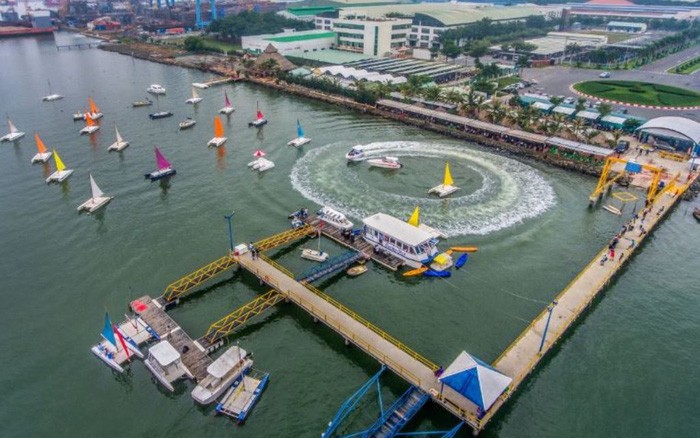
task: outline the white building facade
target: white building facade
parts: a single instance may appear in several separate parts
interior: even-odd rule
[[[315,23],[317,29],[331,30],[337,34],[337,49],[356,52],[371,56],[381,57],[406,46],[408,34],[411,28],[411,19],[378,19],[356,18],[338,18],[316,17]]]

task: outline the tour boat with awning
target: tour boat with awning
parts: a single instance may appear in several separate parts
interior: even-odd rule
[[[432,234],[416,226],[384,213],[377,213],[362,220],[363,222],[362,236],[369,243],[403,260],[409,267],[418,268],[430,262],[438,253],[437,243],[438,239]]]
[[[194,379],[193,375],[190,371],[182,362],[180,353],[166,340],[162,340],[148,350],[148,355],[144,363],[160,384],[171,392],[175,392],[173,384],[177,381],[185,378]]]
[[[226,351],[206,368],[207,375],[202,379],[191,393],[194,400],[202,405],[206,405],[212,403],[228,389],[232,383],[250,368],[254,363],[246,351],[238,346],[233,346]]]

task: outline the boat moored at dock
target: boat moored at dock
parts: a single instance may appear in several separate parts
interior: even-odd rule
[[[139,346],[145,344],[153,338],[152,331],[145,322],[138,317],[128,318],[118,325],[112,324],[108,314],[105,312],[105,323],[101,333],[102,341],[92,347],[91,350],[96,356],[112,369],[120,373],[124,372],[124,364],[130,361],[132,354],[142,360],[144,356]]]
[[[174,393],[174,388],[173,384],[178,380],[187,378],[193,379],[193,375],[182,362],[180,354],[167,340],[162,340],[148,350],[148,355],[144,363],[161,385],[170,391]]]
[[[364,219],[362,233],[364,239],[378,248],[402,259],[408,265],[414,268],[418,268],[432,260],[438,253],[437,245],[438,241],[431,233],[384,213],[377,213]]]
[[[221,401],[216,407],[217,412],[233,418],[240,424],[244,422],[252,409],[259,399],[267,385],[269,381],[269,374],[250,368],[235,380]]]
[[[323,222],[333,226],[341,230],[351,230],[353,226],[353,223],[347,219],[345,215],[329,207],[323,206],[317,213],[317,215]]]
[[[207,375],[202,379],[191,393],[194,400],[202,405],[206,405],[213,402],[230,387],[235,380],[240,378],[254,363],[246,351],[238,346],[233,346],[223,353],[223,354],[207,367]]]

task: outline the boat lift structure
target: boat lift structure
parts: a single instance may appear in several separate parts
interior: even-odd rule
[[[660,167],[644,164],[637,163],[623,159],[614,157],[608,157],[606,161],[596,186],[589,198],[589,205],[591,206],[598,202],[604,194],[610,191],[614,183],[624,176],[626,172],[638,172],[645,170],[652,172],[653,176],[647,191],[647,201],[650,202],[654,199],[658,190],[663,171]],[[624,172],[613,174],[611,176],[612,166],[617,163],[625,164]]]

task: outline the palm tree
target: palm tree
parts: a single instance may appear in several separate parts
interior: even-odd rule
[[[578,112],[583,111],[586,107],[586,105],[587,99],[583,97],[579,97],[577,100],[577,102],[575,108],[576,112]]]
[[[612,138],[607,140],[607,142],[611,148],[615,148],[623,135],[623,131],[618,129],[612,132]]]
[[[583,120],[579,118],[577,118],[573,120],[571,125],[569,129],[575,138],[579,139],[581,137],[579,137],[582,132],[585,125]]]
[[[598,112],[600,113],[601,117],[601,118],[606,116],[612,112],[612,106],[606,103],[601,103],[598,108]]]
[[[556,133],[560,131],[566,120],[566,116],[563,114],[559,113],[555,113],[551,115],[550,119],[551,125],[553,129],[553,133]]]
[[[460,106],[464,101],[464,97],[462,93],[454,89],[450,89],[443,94],[443,99],[448,103],[455,104],[453,105]]]
[[[421,94],[423,98],[430,102],[435,102],[441,99],[442,90],[439,87],[435,86],[426,87],[421,90]]]
[[[598,131],[592,128],[591,128],[584,130],[582,133],[583,137],[586,141],[586,142],[590,144],[593,139],[600,134],[600,131]]]

